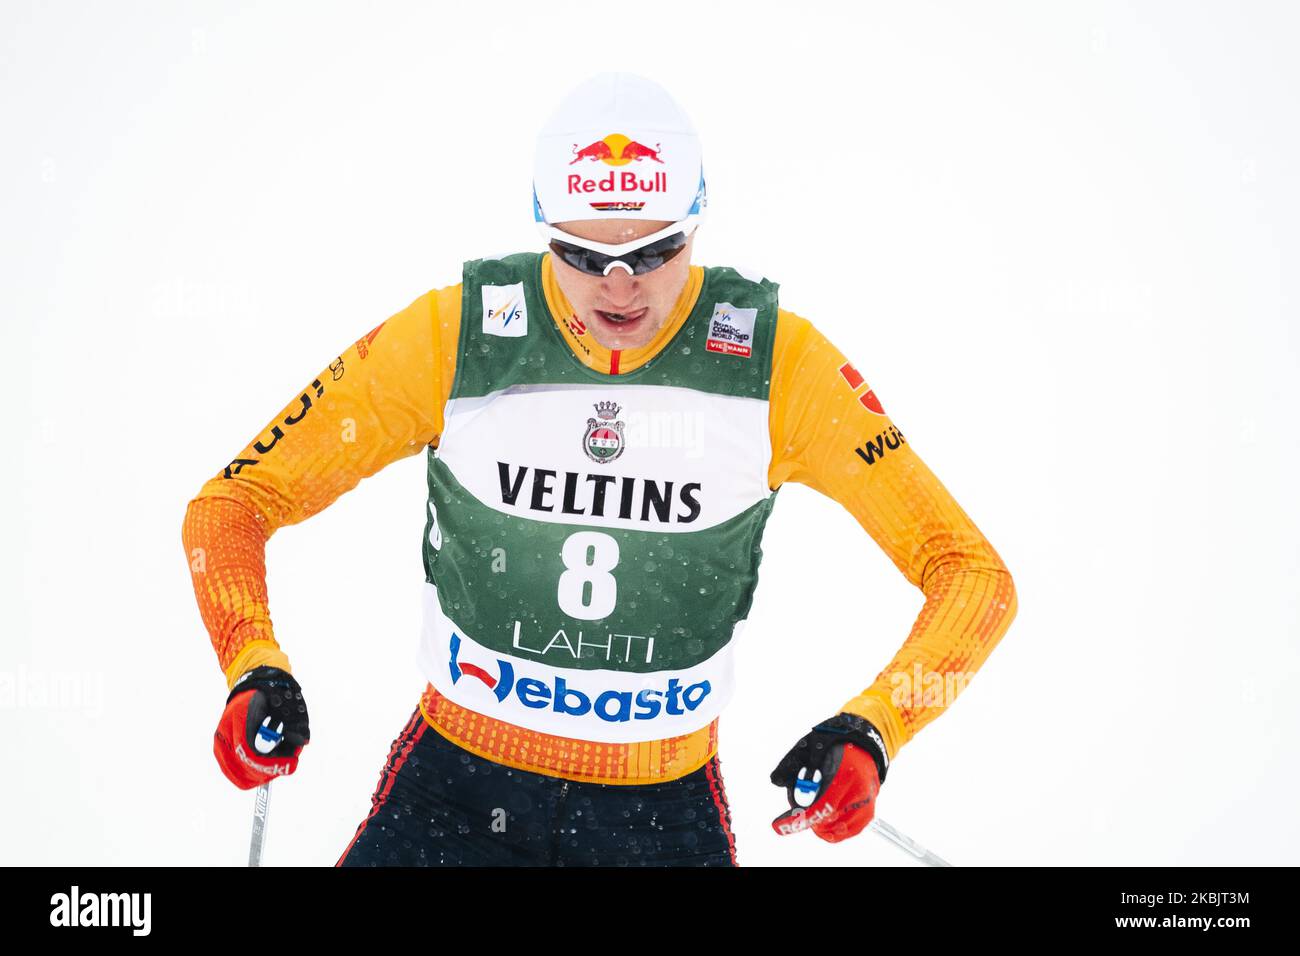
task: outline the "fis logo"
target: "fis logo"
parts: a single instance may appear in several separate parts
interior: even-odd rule
[[[696,710],[712,691],[711,683],[707,679],[684,687],[677,678],[670,678],[662,689],[643,688],[637,692],[572,686],[567,678],[555,674],[549,683],[533,677],[517,676],[513,663],[499,658],[495,659],[495,671],[460,659],[462,643],[459,634],[453,632],[449,644],[450,657],[449,666],[453,685],[467,678],[481,682],[499,702],[521,705],[534,710],[549,709],[556,715],[577,718],[593,715],[606,722],[622,723],[634,720],[652,720],[662,714],[677,716]],[[579,683],[598,680],[598,672],[578,673],[573,679]]]
[[[482,289],[483,311],[482,328],[483,334],[505,337],[521,337],[527,335],[527,314],[523,286],[522,282],[504,286],[484,285]]]

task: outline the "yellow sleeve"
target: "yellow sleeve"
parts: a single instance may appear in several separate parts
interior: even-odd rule
[[[229,686],[253,666],[268,665],[289,669],[289,661],[274,638],[268,607],[265,572],[265,541],[279,528],[305,520],[390,463],[437,444],[443,429],[442,413],[453,375],[459,331],[461,285],[429,292],[348,347],[288,403],[224,469],[205,483],[186,509],[182,537],[202,618]]]
[[[870,686],[839,708],[866,718],[882,733],[891,759],[920,729],[940,715],[984,662],[1008,628],[1018,607],[1012,577],[995,550],[912,448],[853,365],[806,318],[779,309],[770,397],[770,423],[773,452],[768,485],[775,489],[787,480],[806,485],[842,504],[926,598],[915,623],[898,652]]]

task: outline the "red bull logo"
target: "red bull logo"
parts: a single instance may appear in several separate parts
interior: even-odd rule
[[[640,178],[634,171],[625,171],[618,173],[611,171],[608,175],[600,179],[594,179],[571,173],[567,178],[568,193],[617,192],[627,193],[632,192],[668,192],[667,173],[657,172],[649,179]]]
[[[598,161],[609,167],[622,167],[647,161],[664,165],[658,143],[653,149],[618,132],[585,146],[573,145],[574,156],[569,166],[585,161]],[[570,195],[599,192],[625,194],[668,192],[667,172],[656,172],[648,177],[641,177],[634,170],[611,171],[603,177],[591,177],[571,173],[567,178],[567,190]],[[600,211],[639,211],[645,203],[623,198],[616,201],[591,202],[592,207]]]
[[[611,166],[622,166],[634,161],[649,160],[663,164],[658,143],[653,149],[633,140],[622,134],[614,133],[584,147],[573,144],[574,158],[569,164],[572,165],[584,160],[594,161],[599,160]]]

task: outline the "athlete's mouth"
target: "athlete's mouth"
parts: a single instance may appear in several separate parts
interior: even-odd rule
[[[609,312],[601,310],[596,310],[597,315],[606,321],[612,324],[626,324],[634,322],[643,317],[648,312],[648,306],[637,310],[619,313],[620,312]]]

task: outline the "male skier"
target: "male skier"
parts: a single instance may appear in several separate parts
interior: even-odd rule
[[[231,781],[245,789],[293,772],[309,736],[307,705],[271,628],[265,583],[264,542],[278,528],[304,520],[386,465],[428,448],[428,489],[422,546],[426,579],[419,661],[429,684],[386,760],[371,806],[337,865],[736,865],[735,843],[717,753],[718,718],[733,689],[733,655],[756,585],[762,529],[783,482],[803,482],[842,504],[926,598],[912,631],[876,681],[800,739],[771,774],[796,805],[772,821],[778,834],[808,829],[832,843],[859,833],[872,819],[877,792],[897,751],[951,701],[900,690],[899,675],[972,675],[1004,634],[1017,608],[1012,578],[993,548],[914,452],[856,368],[807,320],[778,306],[777,284],[747,271],[690,264],[693,238],[707,204],[699,140],[688,118],[664,90],[640,76],[610,72],[583,83],[567,96],[536,140],[533,207],[547,251],[468,261],[459,284],[431,291],[348,347],[189,503],[184,528],[196,596],[230,691],[214,740],[215,758]]]

